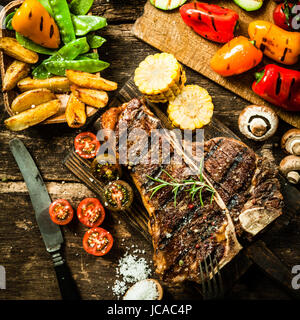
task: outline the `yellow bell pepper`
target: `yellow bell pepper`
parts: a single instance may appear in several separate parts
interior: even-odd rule
[[[300,52],[300,32],[291,32],[284,30],[277,26],[269,22],[265,21],[258,20],[250,23],[248,28],[248,32],[250,39],[255,41],[255,46],[261,50],[265,55],[274,60],[278,62],[283,64],[290,65],[297,63]]]
[[[60,43],[60,35],[59,30],[54,20],[40,2],[36,0],[26,0],[22,5],[17,11],[14,16],[12,20],[12,26],[14,30],[38,44],[45,47],[55,49],[59,47]]]

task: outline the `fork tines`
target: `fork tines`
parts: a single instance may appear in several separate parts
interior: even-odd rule
[[[224,294],[222,277],[220,272],[218,263],[216,259],[212,260],[211,255],[209,254],[204,261],[199,263],[202,291],[203,299],[206,300],[218,299],[222,298]],[[210,276],[210,271],[212,276],[211,278]]]

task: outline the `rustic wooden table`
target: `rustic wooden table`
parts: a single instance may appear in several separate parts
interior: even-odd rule
[[[84,197],[94,195],[63,166],[62,161],[71,149],[76,132],[65,125],[38,126],[19,133],[10,132],[3,126],[3,120],[8,116],[4,110],[3,101],[0,100],[2,106],[0,116],[0,191],[0,264],[6,268],[7,284],[6,290],[0,290],[0,299],[61,299],[51,259],[44,246],[35,219],[33,210],[25,184],[11,153],[8,144],[11,139],[18,137],[24,142],[33,156],[43,176],[52,198],[68,198],[75,207]],[[116,299],[111,290],[117,275],[115,271],[120,257],[130,248],[145,250],[143,255],[151,266],[152,247],[141,235],[126,224],[115,218],[107,217],[103,227],[110,230],[115,239],[114,248],[108,256],[99,259],[85,253],[81,244],[85,229],[76,220],[68,226],[63,228],[66,258],[79,288],[83,299]],[[141,15],[145,1],[139,0],[96,0],[93,9],[94,14],[103,15],[108,19],[109,26],[99,33],[109,41],[100,49],[101,58],[111,63],[111,67],[102,75],[117,82],[122,86],[133,72],[139,62],[156,50],[135,38],[131,32],[134,21]],[[266,276],[255,264],[246,272],[227,294],[226,298],[243,299],[291,299],[287,292]],[[296,215],[291,218],[277,231],[267,232],[260,236],[268,246],[291,271],[293,265],[300,264],[300,217]],[[189,83],[194,82],[206,88],[212,96],[215,106],[215,116],[222,120],[233,132],[240,136],[237,126],[237,120],[239,113],[248,103],[195,72],[189,70]],[[200,297],[192,286],[167,286],[168,297],[174,299],[194,299]],[[284,155],[278,146],[281,135],[290,127],[281,121],[279,130],[271,142],[274,143],[274,153],[277,164]],[[261,145],[241,139],[257,150]],[[9,0],[1,0],[2,5],[8,4]]]

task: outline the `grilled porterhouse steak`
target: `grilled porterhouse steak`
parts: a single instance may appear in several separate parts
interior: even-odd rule
[[[197,197],[193,200],[187,191],[183,189],[178,190],[176,207],[174,203],[174,198],[171,187],[162,188],[151,198],[151,188],[157,183],[148,177],[159,178],[169,181],[171,179],[162,169],[169,173],[173,178],[179,181],[189,178],[186,175],[187,162],[179,163],[172,161],[166,165],[162,160],[156,164],[130,164],[131,175],[149,214],[149,230],[152,236],[154,251],[154,262],[157,272],[163,280],[177,282],[188,280],[200,282],[199,264],[210,254],[212,258],[217,260],[220,268],[230,261],[239,251],[241,247],[236,236],[236,229],[239,234],[247,232],[253,235],[258,232],[271,221],[281,214],[282,197],[279,191],[279,185],[272,168],[265,160],[259,159],[252,150],[242,143],[233,139],[223,138],[216,138],[206,142],[204,148],[204,179],[218,191],[211,203],[211,193],[206,191],[202,194],[203,207]],[[118,142],[124,133],[125,123],[128,137],[134,129],[143,129],[150,135],[151,130],[162,128],[161,121],[151,113],[142,100],[134,99],[119,108],[111,108],[102,117],[102,127],[115,130]],[[128,142],[128,152],[136,152],[134,146],[138,144],[140,137],[136,135],[135,142]],[[151,150],[141,156],[145,159],[149,159]],[[171,140],[171,153],[176,147]]]

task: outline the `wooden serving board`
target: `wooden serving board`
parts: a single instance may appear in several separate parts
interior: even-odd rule
[[[254,241],[251,245],[249,242],[242,246],[247,248],[242,251],[227,265],[222,270],[225,286],[228,289],[243,275],[254,262],[258,261],[258,265],[271,277],[287,289],[288,292],[295,296],[295,292],[289,288],[289,283],[290,272],[285,268],[280,260],[269,250],[266,247],[262,241],[258,242]],[[144,207],[138,191],[136,190],[129,174],[125,171],[122,179],[127,181],[133,186],[134,194],[134,201],[132,205],[128,210],[120,212],[110,212],[117,220],[121,219],[125,223],[139,232],[151,243],[151,237],[148,231],[148,213]],[[92,190],[100,199],[104,203],[103,195],[104,187],[103,183],[94,178],[90,170],[91,161],[79,157],[74,150],[67,155],[64,161],[65,166]],[[288,205],[284,214],[279,218],[283,218],[283,222],[274,221],[273,225],[277,224],[276,228],[281,228],[281,223],[284,225],[289,216],[293,216],[300,208],[300,204],[298,200],[300,194],[298,190],[285,183],[283,178],[282,184]],[[118,106],[140,95],[139,91],[135,85],[132,77],[116,95],[107,107],[98,111],[94,118],[100,117],[108,108]],[[215,117],[212,120],[204,129],[205,140],[220,136],[232,138],[240,140],[231,130]],[[162,122],[165,127],[171,129],[172,126],[165,112],[167,106],[164,104],[150,104],[151,109]],[[93,129],[95,133],[100,129],[100,123],[97,119],[93,125]]]
[[[190,28],[183,21],[178,10],[174,10],[170,12],[160,10],[156,8],[148,1],[145,6],[143,16],[138,18],[133,28],[133,32],[135,36],[153,46],[161,51],[171,53],[182,63],[212,80],[252,103],[258,105],[271,105],[259,97],[251,90],[251,86],[254,80],[253,73],[264,64],[275,62],[267,58],[257,67],[241,75],[226,78],[219,75],[210,68],[210,60],[215,53],[222,45],[210,41],[203,38],[197,34]],[[231,1],[211,1],[209,2],[235,10],[239,15],[240,27],[235,35],[241,35],[248,36],[247,29],[250,22],[254,20],[265,20],[273,22],[272,16],[276,3],[271,0],[265,0],[263,6],[260,10],[250,13],[243,10]],[[296,127],[300,128],[300,112],[287,112],[277,106],[272,106],[280,117],[288,123]],[[289,65],[284,67],[290,68]]]
[[[17,0],[11,2],[6,6],[3,9],[0,14],[0,37],[15,37],[14,31],[4,29],[4,21],[6,16],[12,12],[22,4],[24,0]],[[3,93],[3,99],[5,108],[9,115],[11,116],[15,115],[10,106],[12,102],[20,93],[17,88],[13,89],[13,90]],[[44,121],[43,124],[48,124],[65,123],[66,121],[65,115],[66,103],[62,103],[60,109],[58,113]],[[0,66],[1,76],[2,82],[7,69],[13,61],[13,59],[5,54],[0,50]],[[90,117],[96,113],[98,109],[88,106],[86,108],[87,117]],[[41,61],[37,62],[40,63]]]

